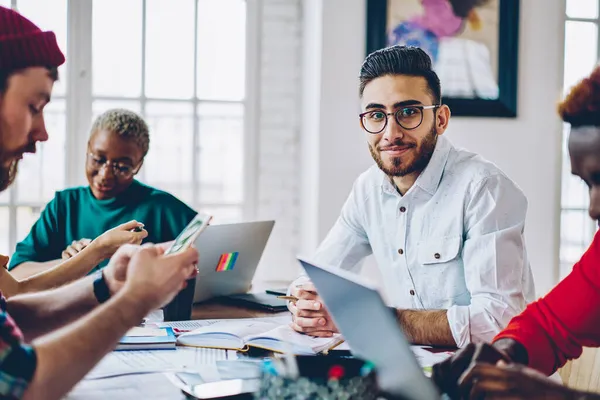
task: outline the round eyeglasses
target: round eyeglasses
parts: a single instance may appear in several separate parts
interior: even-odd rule
[[[372,134],[378,134],[384,131],[388,123],[388,116],[393,115],[398,125],[407,130],[413,130],[420,126],[423,120],[423,110],[439,108],[442,105],[431,105],[427,106],[421,105],[411,105],[402,107],[391,113],[387,113],[381,110],[375,110],[369,111],[359,114],[361,126],[366,131]]]
[[[108,160],[103,157],[90,152],[87,155],[88,159],[88,163],[93,169],[98,171],[102,168],[106,166],[108,168],[110,167],[115,175],[119,177],[126,178],[130,177],[136,173],[138,168],[124,163]]]

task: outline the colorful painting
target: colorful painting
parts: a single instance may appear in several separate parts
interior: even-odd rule
[[[454,115],[516,116],[516,89],[518,34],[518,0],[368,0],[367,45],[368,52],[390,45],[403,45],[420,47],[431,57],[434,69],[441,79],[444,102],[450,105]]]
[[[431,57],[435,69],[444,85],[444,92],[448,97],[494,99],[498,99],[498,86],[497,81],[498,67],[497,63],[499,16],[499,5],[497,0],[388,0],[388,45],[399,44],[420,47]]]

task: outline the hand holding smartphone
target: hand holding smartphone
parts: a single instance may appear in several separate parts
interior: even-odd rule
[[[211,215],[204,213],[198,213],[186,227],[178,236],[171,247],[164,254],[171,254],[183,251],[190,247],[209,224],[212,219]]]
[[[164,321],[178,321],[191,319],[193,301],[196,279],[193,277],[187,280],[187,284],[184,289],[180,291],[170,303],[163,308]],[[172,254],[184,251],[191,246],[202,232],[208,226],[213,216],[203,213],[198,213],[186,227],[178,236],[165,254]]]

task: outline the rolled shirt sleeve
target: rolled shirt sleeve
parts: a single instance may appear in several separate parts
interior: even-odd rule
[[[465,239],[462,252],[466,284],[471,296],[470,305],[452,305],[447,312],[448,320],[453,337],[458,347],[462,347],[471,342],[491,341],[501,330],[535,298],[535,291],[524,242],[524,227],[527,208],[526,198],[517,186],[503,175],[492,175],[474,186],[473,193],[465,207]]]

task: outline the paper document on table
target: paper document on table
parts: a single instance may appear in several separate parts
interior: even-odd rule
[[[161,337],[168,336],[168,332],[164,329],[155,328],[149,327],[132,327],[124,336],[133,337]]]
[[[113,352],[104,357],[96,367],[86,375],[85,379],[100,379],[128,374],[137,374],[159,372],[190,370],[195,370],[200,366],[210,364],[214,364],[219,360],[229,360],[238,358],[236,352],[217,349],[199,348],[179,348],[173,351],[169,350],[155,350],[119,352]]]
[[[78,383],[70,393],[65,398],[65,400],[102,400],[109,399],[113,400],[138,399],[162,400],[167,399],[177,399],[185,400],[185,397],[180,390],[169,381],[165,374],[159,373],[154,374],[126,376],[116,377],[111,379],[95,380],[84,380]]]
[[[160,328],[165,327],[170,327],[177,331],[189,331],[197,329],[201,327],[209,326],[219,321],[217,320],[190,320],[188,321],[182,321],[160,322],[156,323],[156,326]]]
[[[291,315],[288,315],[272,317],[250,318],[230,319],[193,320],[183,321],[159,322],[148,325],[159,327],[157,328],[166,327],[170,327],[174,329],[176,334],[194,330],[200,328],[210,326],[225,321],[245,322],[249,321],[272,322],[278,324],[287,324],[291,322]]]
[[[433,349],[428,346],[416,346],[412,345],[411,349],[421,367],[428,368],[444,360],[452,355],[453,353],[448,351],[438,352],[433,352],[427,349]]]

